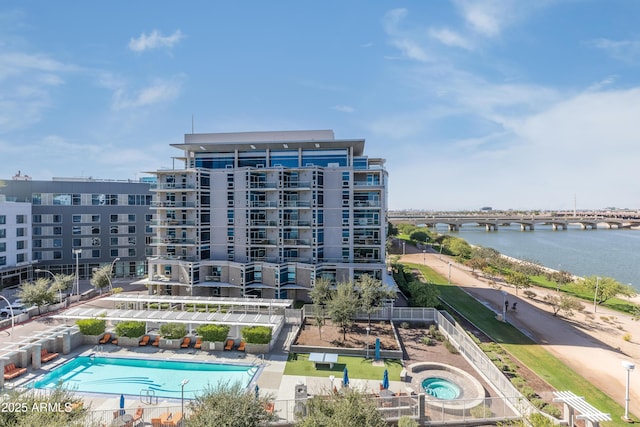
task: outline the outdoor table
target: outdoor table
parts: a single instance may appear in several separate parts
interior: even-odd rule
[[[317,370],[319,365],[326,366],[327,364],[331,370],[335,364],[338,360],[338,355],[331,353],[310,353],[308,360],[315,363],[315,367]]]

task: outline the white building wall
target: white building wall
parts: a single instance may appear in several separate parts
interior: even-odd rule
[[[0,237],[0,250],[4,247],[4,251],[0,251],[0,269],[3,268],[20,265],[25,265],[32,262],[32,228],[31,203],[15,202],[8,202],[0,200],[0,217],[4,217],[4,224],[0,223],[0,229],[4,230],[0,235],[5,237]],[[23,219],[22,223],[17,222],[19,217]],[[19,243],[23,248],[18,249]]]

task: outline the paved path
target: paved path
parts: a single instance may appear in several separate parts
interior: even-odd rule
[[[521,290],[517,296],[515,288],[508,286],[497,289],[474,277],[467,268],[457,264],[447,257],[432,253],[420,253],[403,255],[400,261],[418,264],[425,263],[444,277],[448,277],[450,270],[452,283],[456,284],[498,314],[502,314],[504,297],[501,290],[508,292],[507,298],[511,303],[518,302],[516,311],[508,310],[507,320],[537,342],[570,367],[624,407],[627,371],[620,365],[623,360],[630,361],[636,364],[637,368],[631,372],[630,401],[629,412],[640,416],[640,322],[633,321],[630,316],[601,307],[597,307],[597,314],[593,314],[593,307],[586,304],[585,312],[577,314],[573,319],[554,317],[549,306],[539,301],[524,298]],[[540,300],[545,293],[554,294],[554,290],[538,289],[537,293]],[[632,339],[629,343],[621,338],[626,333],[632,334]],[[585,395],[587,401],[597,407],[597,402]]]

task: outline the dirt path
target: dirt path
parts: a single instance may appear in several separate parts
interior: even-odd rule
[[[517,301],[517,311],[507,311],[507,320],[537,342],[544,346],[547,350],[624,407],[627,372],[620,363],[624,360],[634,362],[637,367],[630,375],[630,400],[629,411],[635,415],[640,415],[640,322],[634,321],[628,316],[599,306],[595,315],[592,306],[586,305],[584,313],[577,313],[573,319],[554,317],[549,306],[537,300],[531,300],[524,297],[521,291],[517,296],[515,288],[508,286],[498,289],[491,287],[488,283],[473,276],[467,268],[457,264],[447,257],[436,254],[415,253],[402,256],[400,261],[418,264],[426,264],[444,277],[450,277],[452,282],[460,287],[497,313],[502,313],[504,298],[502,290],[507,291],[506,299],[512,303]],[[540,300],[544,294],[556,293],[546,289],[535,289]],[[597,407],[599,403],[585,395],[587,401]],[[621,337],[627,333],[631,334],[632,340],[628,342]]]

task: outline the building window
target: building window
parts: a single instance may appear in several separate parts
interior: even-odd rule
[[[24,253],[20,253],[16,255],[16,262],[19,263],[24,263],[26,261],[26,257]]]
[[[57,227],[53,227],[53,234],[56,235],[62,235],[62,227],[56,226]]]
[[[117,223],[118,221],[118,216],[117,214],[114,214],[110,215],[110,222],[113,223]]]
[[[6,252],[7,250],[7,243],[5,242],[0,242],[0,252]]]
[[[135,225],[132,225],[128,226],[128,233],[131,234],[135,234],[136,232],[136,227]]]
[[[135,257],[136,255],[136,249],[134,248],[128,248],[128,256],[131,257]]]
[[[118,238],[116,237],[111,237],[110,240],[110,246],[118,246]]]
[[[119,231],[118,226],[114,225],[113,225],[111,226],[110,227],[110,234],[118,234]]]
[[[93,258],[100,258],[101,254],[100,250],[98,249],[93,249],[91,252],[92,259]]]
[[[53,239],[53,247],[56,248],[61,248],[62,246],[62,239]]]
[[[79,194],[73,194],[72,197],[72,204],[76,206],[82,205],[81,204],[81,195]]]
[[[97,237],[91,238],[92,246],[100,246],[101,244],[101,239]]]
[[[32,222],[35,223],[41,223],[42,221],[42,216],[39,214],[34,214],[32,217]]]
[[[128,237],[128,244],[134,246],[132,245],[136,245],[136,237]]]
[[[6,215],[0,215],[0,224],[6,224]]]
[[[22,237],[26,235],[26,229],[22,227],[16,229],[16,236],[18,237]]]
[[[0,266],[2,266],[6,265],[6,256],[0,256]]]
[[[38,226],[39,227],[33,227],[33,234],[34,236],[38,236],[42,235],[42,228]],[[1,235],[0,235],[0,237],[5,237]],[[2,230],[0,230],[0,231],[4,231]]]
[[[110,257],[114,258],[117,257],[118,257],[118,249],[110,249]]]
[[[82,221],[82,216],[80,215],[72,215],[72,222],[75,223],[81,223]]]
[[[37,239],[33,240],[33,247],[36,248],[41,248],[42,246],[42,240],[40,239]]]
[[[66,206],[71,205],[71,195],[69,194],[53,194],[53,205],[64,205]]]
[[[26,215],[16,215],[16,223],[18,224],[22,224],[26,223]]]
[[[82,244],[82,239],[78,238],[73,238],[72,241],[72,246],[75,247],[80,247]]]
[[[136,215],[134,214],[128,214],[128,222],[136,222]]]
[[[35,205],[41,205],[42,201],[42,197],[40,193],[33,193],[32,196],[32,204]]]
[[[53,217],[53,223],[61,223],[62,221],[62,215],[56,214],[54,214]]]
[[[92,226],[91,229],[91,234],[100,234],[100,227],[98,226]]]
[[[91,218],[91,222],[94,223],[98,223],[102,220],[100,220],[100,215],[92,215]]]
[[[60,251],[53,251],[53,259],[62,259],[62,252]]]
[[[73,226],[72,229],[72,233],[73,235],[77,235],[81,234],[81,227],[79,226]],[[34,231],[35,233],[35,228]]]

